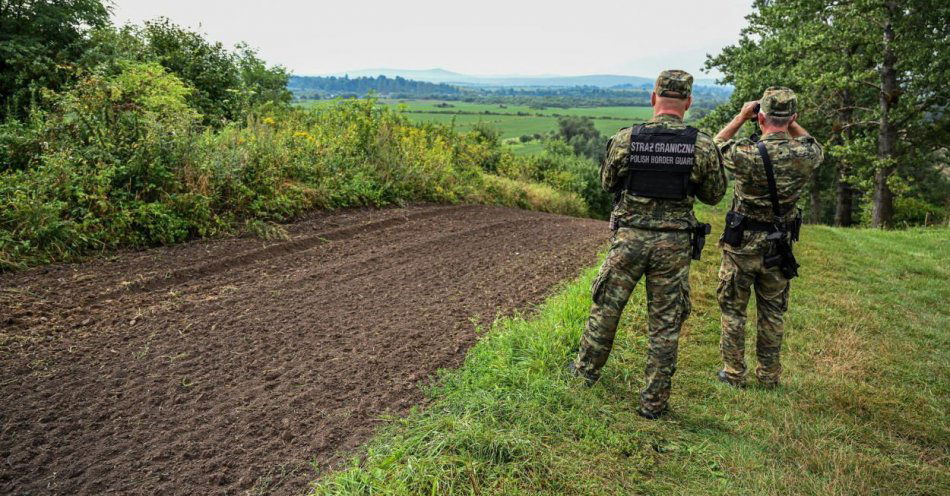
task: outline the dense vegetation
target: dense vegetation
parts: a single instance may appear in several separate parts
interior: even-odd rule
[[[312,208],[397,204],[412,201],[496,203],[577,215],[604,215],[586,159],[579,159],[567,148],[554,146],[539,159],[518,158],[501,146],[497,134],[483,128],[462,134],[447,126],[412,124],[404,116],[371,100],[345,102],[309,110],[290,106],[286,70],[266,66],[253,51],[241,45],[232,51],[165,20],[120,29],[84,20],[92,5],[88,2],[53,2],[78,8],[47,11],[47,2],[24,2],[0,10],[3,25],[14,25],[16,20],[55,16],[62,27],[86,26],[69,44],[73,51],[57,50],[47,63],[69,69],[47,85],[3,87],[4,119],[0,127],[0,270],[69,259],[100,250],[173,243],[197,237],[248,231],[268,236],[281,235],[276,222],[289,220]],[[26,60],[14,59],[0,68],[3,81],[21,81],[35,70]],[[0,45],[7,52],[26,53],[45,49],[39,39],[25,37]]]
[[[950,88],[946,83],[950,78],[950,3],[938,0],[912,0],[901,2],[886,0],[829,1],[823,0],[756,1],[740,40],[707,61],[707,66],[721,70],[726,82],[735,86],[732,102],[709,115],[707,124],[714,127],[726,122],[744,101],[758,99],[765,87],[775,84],[791,87],[800,94],[800,121],[827,147],[825,163],[812,180],[809,208],[811,221],[844,225],[902,226],[925,223],[946,223],[950,217],[950,168],[947,145],[950,140]]]
[[[44,89],[59,89],[74,79],[71,67],[72,63],[83,55],[92,43],[88,35],[90,29],[100,29],[109,25],[109,12],[101,0],[36,1],[14,0],[2,0],[0,4],[0,104],[0,119],[8,116],[25,117],[28,108]]]
[[[644,421],[633,410],[642,380],[647,342],[644,291],[637,289],[622,319],[615,348],[598,384],[588,389],[562,371],[572,356],[589,311],[592,268],[529,317],[501,319],[469,352],[462,368],[445,372],[429,392],[427,406],[392,422],[340,472],[326,475],[315,486],[315,494],[463,495],[482,494],[555,495],[703,494],[832,495],[945,495],[950,479],[946,463],[950,417],[950,385],[946,380],[950,363],[950,316],[944,303],[950,296],[945,229],[894,231],[806,226],[800,250],[804,276],[794,282],[793,310],[787,317],[783,385],[774,391],[755,386],[737,391],[717,381],[719,322],[715,304],[719,258],[708,250],[692,270],[693,313],[683,329],[668,421]],[[720,232],[728,198],[717,209],[701,208],[698,215]]]

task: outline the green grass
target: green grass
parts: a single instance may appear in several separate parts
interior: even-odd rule
[[[715,295],[719,254],[713,245],[692,268],[693,313],[684,327],[669,420],[651,423],[633,413],[644,367],[645,315],[642,281],[622,320],[617,343],[600,382],[589,390],[560,371],[578,342],[590,305],[589,286],[597,269],[589,269],[528,317],[499,320],[470,351],[462,368],[444,373],[429,391],[430,405],[391,422],[345,470],[325,475],[313,491],[318,494],[535,494],[694,494],[937,495],[950,493],[948,454],[950,447],[950,309],[948,230],[881,231],[808,226],[798,248],[804,276],[793,281],[783,357],[783,387],[770,392],[753,385],[740,392],[717,382],[719,322]],[[721,210],[701,209],[700,216],[714,223],[714,232],[721,232]]]
[[[550,107],[538,109],[522,105],[507,105],[459,102],[444,102],[436,100],[380,100],[380,103],[405,110],[408,118],[416,123],[434,122],[444,124],[455,122],[457,129],[465,131],[480,123],[488,124],[500,131],[503,138],[515,138],[526,134],[545,133],[556,130],[558,115],[587,116],[593,118],[595,126],[604,136],[611,136],[621,128],[647,120],[652,116],[652,107],[627,107],[623,106],[562,108]],[[306,104],[319,106],[328,105],[331,101],[319,101]],[[442,102],[453,106],[448,108],[437,107]],[[531,153],[541,150],[539,145]],[[529,114],[518,116],[519,112]],[[487,111],[493,115],[483,114]]]
[[[480,113],[486,111],[494,113],[505,113],[512,114],[525,113],[533,115],[540,114],[550,116],[566,115],[581,116],[587,116],[593,118],[610,118],[639,121],[652,117],[652,107],[617,106],[591,107],[577,107],[567,108],[553,107],[535,108],[525,105],[496,104],[433,100],[379,100],[386,105],[404,106],[408,111],[449,112]],[[448,104],[452,107],[439,107],[440,104]]]

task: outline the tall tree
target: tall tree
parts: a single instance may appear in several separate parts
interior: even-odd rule
[[[0,103],[0,118],[24,116],[31,102],[41,88],[58,89],[72,78],[71,64],[87,48],[88,34],[92,29],[110,25],[108,8],[101,0],[0,0]]]

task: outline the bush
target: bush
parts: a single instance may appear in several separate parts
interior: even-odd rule
[[[110,26],[91,33],[91,46],[79,61],[79,65],[99,74],[111,75],[121,71],[124,61],[153,62],[159,64],[192,89],[187,98],[189,105],[200,113],[204,124],[218,126],[230,121],[242,119],[249,110],[267,102],[285,104],[290,102],[291,94],[287,88],[289,74],[281,67],[269,67],[246,45],[240,44],[233,50],[226,49],[222,44],[206,40],[202,35],[171,23],[168,19],[160,18],[137,26],[128,26],[118,29]]]
[[[584,200],[590,215],[604,219],[609,215],[612,204],[609,196],[601,189],[598,166],[586,157],[576,155],[570,145],[559,139],[554,139],[544,142],[544,151],[540,154],[528,156],[508,156],[498,170],[498,174],[524,181],[545,183],[556,190],[571,192]]]
[[[217,130],[200,126],[201,116],[187,104],[192,90],[157,63],[126,62],[119,73],[110,77],[89,76],[68,92],[51,96],[53,110],[34,119],[33,140],[22,148],[42,150],[22,167],[6,169],[0,176],[0,264],[6,269],[51,261],[69,260],[93,251],[123,247],[135,248],[174,243],[197,237],[246,232],[281,235],[273,223],[291,220],[310,209],[402,204],[416,201],[489,203],[584,216],[589,211],[579,192],[584,188],[568,171],[563,174],[523,174],[519,177],[500,177],[487,171],[502,169],[515,170],[519,161],[499,144],[497,135],[482,129],[460,135],[447,126],[410,124],[402,115],[368,100],[339,101],[336,105],[309,110],[269,105],[257,107],[242,124],[232,122]],[[10,156],[18,147],[4,146],[0,151]]]

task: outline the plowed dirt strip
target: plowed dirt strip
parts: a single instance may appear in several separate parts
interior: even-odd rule
[[[387,210],[356,210],[320,215],[289,227],[290,240],[267,243],[252,239],[218,240],[121,255],[94,263],[46,267],[0,277],[0,494],[184,494],[301,493],[314,475],[313,468],[326,468],[368,438],[384,413],[402,414],[422,399],[418,385],[439,368],[457,365],[476,338],[473,319],[488,322],[498,314],[538,303],[556,282],[575,276],[581,268],[592,264],[609,233],[603,222],[485,206],[419,206]]]

